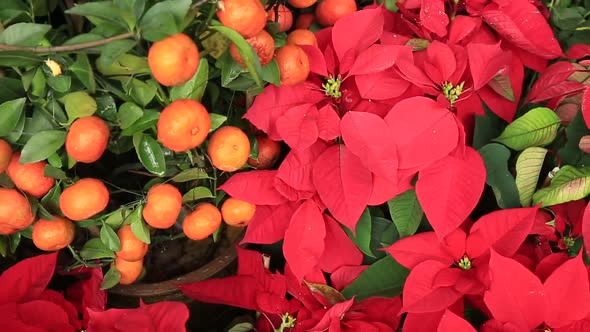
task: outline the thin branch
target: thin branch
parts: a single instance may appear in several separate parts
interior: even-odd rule
[[[208,2],[210,2],[210,0],[200,0],[196,2],[191,6],[191,9],[195,9],[204,4]]]
[[[129,32],[122,34],[118,35],[104,39],[96,41],[81,43],[77,44],[67,45],[48,47],[26,47],[10,45],[0,44],[0,51],[22,51],[38,53],[48,53],[67,52],[80,50],[104,45],[114,41],[126,39],[132,37],[134,37],[134,33]]]

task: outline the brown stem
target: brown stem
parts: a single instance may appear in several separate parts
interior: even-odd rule
[[[195,9],[207,2],[209,2],[209,0],[202,0],[195,2],[191,7],[191,9]]]
[[[109,43],[115,41],[129,38],[134,36],[134,33],[130,32],[118,35],[104,39],[96,41],[82,43],[70,45],[66,45],[49,47],[26,47],[10,45],[0,44],[0,51],[22,51],[38,53],[49,53],[64,52],[75,51],[93,47],[101,46]]]

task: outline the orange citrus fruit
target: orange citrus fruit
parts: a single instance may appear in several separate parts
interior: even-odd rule
[[[115,263],[114,265],[116,269],[120,272],[121,276],[119,283],[123,285],[127,285],[131,284],[137,280],[141,274],[143,270],[143,261],[141,260],[131,262],[123,259],[117,256],[115,259]]]
[[[317,41],[315,35],[312,31],[305,29],[296,29],[289,33],[287,37],[286,42],[288,44],[301,45],[305,45],[318,46]]]
[[[44,176],[44,171],[47,164],[45,161],[41,161],[25,164],[21,164],[19,161],[21,155],[20,151],[13,154],[6,172],[16,186],[23,191],[35,197],[39,198],[43,196],[54,186],[55,182],[53,178]]]
[[[147,201],[143,209],[143,217],[147,224],[158,229],[165,229],[171,227],[176,221],[180,213],[182,206],[182,195],[176,187],[170,184],[156,184],[149,189],[147,195]]]
[[[217,15],[222,24],[237,31],[239,33],[245,38],[250,38],[256,35],[265,27],[267,15],[260,0],[223,0],[218,2],[219,8]]]
[[[295,8],[299,8],[299,9],[311,7],[312,5],[316,3],[317,0],[288,0],[288,3]]]
[[[129,224],[123,226],[117,231],[117,235],[119,238],[121,246],[121,250],[117,251],[116,255],[122,259],[131,262],[142,260],[147,253],[148,249],[148,245],[135,236]]]
[[[167,86],[174,86],[181,85],[192,78],[198,69],[199,63],[199,52],[195,43],[186,35],[182,33],[177,33],[154,43],[150,48],[148,54],[148,64],[155,79],[161,84]]]
[[[211,122],[209,114],[206,108],[200,102],[190,99],[179,99],[168,105],[161,113],[157,125],[157,136],[162,145],[171,150],[177,152],[183,152],[194,148],[203,143],[207,136],[211,127]]]
[[[217,207],[210,203],[201,203],[191,212],[184,218],[182,226],[184,234],[189,238],[193,240],[201,240],[207,238],[212,234],[220,227],[222,220],[221,213]]]
[[[66,137],[65,147],[68,155],[78,162],[88,163],[92,163],[98,160],[106,150],[109,140],[110,131],[106,122],[97,116],[88,116],[77,119],[73,122]]]
[[[293,86],[304,82],[309,74],[310,68],[309,60],[307,55],[298,45],[287,44],[276,51],[275,59],[279,68],[281,83],[287,86]]]
[[[215,131],[211,137],[208,144],[207,151],[212,163],[217,169],[228,172],[232,172],[238,170],[246,164],[250,154],[250,143],[248,137],[240,128],[232,126],[224,126]]]
[[[33,225],[32,238],[34,245],[38,248],[45,251],[54,251],[62,249],[71,244],[74,239],[75,231],[75,227],[71,220],[57,216],[53,216],[55,220],[40,219]]]
[[[222,205],[221,210],[222,217],[226,224],[233,226],[242,227],[247,226],[254,215],[257,206],[248,202],[233,198],[229,197]]]
[[[288,30],[292,27],[293,21],[293,15],[290,9],[283,5],[276,5],[271,8],[267,11],[268,21],[275,22],[279,23],[279,32],[284,32]],[[276,15],[278,12],[278,19],[276,19]]]
[[[356,0],[324,0],[316,6],[315,12],[316,18],[319,24],[323,26],[330,26],[334,25],[337,20],[354,12],[357,10]]]
[[[272,36],[265,30],[260,30],[262,31],[255,36],[247,39],[246,40],[252,47],[258,56],[260,61],[261,65],[265,65],[269,63],[272,59],[274,55],[275,42]],[[229,49],[230,54],[235,61],[243,67],[245,67],[245,64],[235,44],[231,43]]]
[[[259,169],[267,169],[271,168],[278,158],[281,150],[280,143],[272,140],[266,136],[256,136],[258,147],[258,156],[257,160],[250,158],[248,160],[248,164]]]
[[[107,206],[109,201],[110,195],[108,190],[104,183],[100,180],[92,178],[84,178],[62,191],[59,201],[61,210],[65,216],[71,220],[77,221],[87,219],[103,211]]]
[[[9,143],[2,139],[0,139],[0,173],[2,173],[6,171],[10,162],[13,152],[12,148]]]
[[[32,224],[34,220],[34,217],[32,213],[30,204],[26,197],[14,189],[8,189],[0,187],[0,235],[9,235],[26,228]]]
[[[295,28],[298,29],[309,29],[313,23],[315,19],[315,15],[312,13],[301,13],[297,18],[295,22]]]

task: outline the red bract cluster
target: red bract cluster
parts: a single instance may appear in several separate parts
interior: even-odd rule
[[[63,331],[63,332],[84,330],[90,332],[155,331],[185,331],[185,326],[189,313],[185,304],[177,302],[163,302],[147,305],[141,303],[140,308],[134,309],[106,309],[106,291],[99,289],[103,278],[100,267],[67,273],[85,277],[72,285],[63,293],[47,288],[56,268],[57,253],[32,257],[21,261],[0,275],[0,309],[3,314],[1,326],[2,331]]]

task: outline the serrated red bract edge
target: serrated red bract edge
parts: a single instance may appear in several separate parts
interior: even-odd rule
[[[489,288],[484,295],[484,302],[492,313],[494,318],[502,322],[511,322],[517,325],[521,328],[530,330],[535,328],[544,321],[545,301],[544,288],[539,279],[527,269],[517,262],[511,259],[500,255],[491,249],[491,256],[489,264],[489,270],[491,282]]]
[[[354,243],[347,235],[338,223],[334,219],[329,216],[324,214],[323,217],[325,222],[326,232],[324,243],[324,251],[319,261],[319,265],[322,270],[329,273],[332,273],[339,268],[343,266],[351,266],[360,265],[363,260],[363,255]]]
[[[284,203],[288,200],[278,192],[274,187],[274,178],[277,172],[276,170],[252,170],[254,171],[243,172],[235,174],[231,177],[221,186],[217,189],[225,191],[231,197],[258,205],[279,205]]]
[[[454,313],[448,310],[445,310],[438,327],[436,332],[476,332],[477,330],[472,326],[464,319],[458,316]]]
[[[466,147],[464,154],[452,154],[432,164],[420,172],[416,186],[416,194],[422,208],[430,223],[439,237],[442,238],[453,231],[462,224],[476,206],[482,194],[486,178],[486,170],[482,159],[478,152],[472,148]]]
[[[20,303],[37,299],[47,286],[53,275],[56,264],[57,252],[49,254],[40,255],[25,259],[19,262],[5,271],[0,276],[0,285],[4,285],[0,289],[0,304],[11,303],[9,302]]]
[[[310,272],[317,266],[324,251],[324,240],[326,236],[326,226],[321,211],[313,200],[307,200],[296,210],[291,219],[289,226],[286,231],[283,246],[283,252],[286,260],[289,264],[293,273],[296,277],[298,281],[302,281],[306,275]]]

